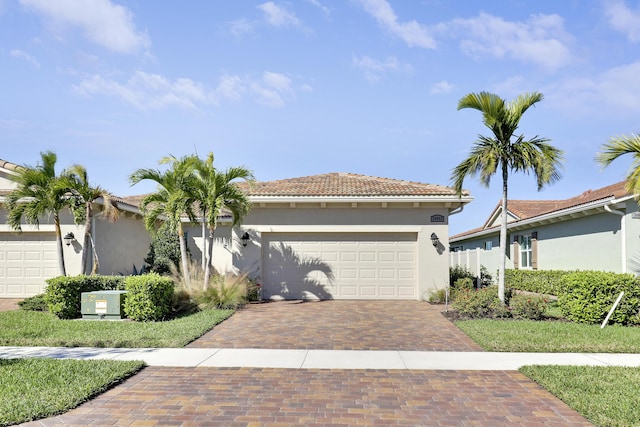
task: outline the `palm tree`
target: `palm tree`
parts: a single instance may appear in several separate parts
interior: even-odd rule
[[[66,170],[62,178],[61,183],[75,199],[75,202],[77,206],[76,211],[81,217],[79,222],[84,222],[84,233],[81,262],[82,270],[83,275],[87,272],[87,261],[89,244],[93,249],[93,265],[90,272],[94,274],[98,271],[99,264],[96,250],[92,235],[93,211],[93,203],[97,200],[103,198],[103,208],[101,215],[105,216],[109,221],[116,221],[119,216],[119,211],[117,207],[117,203],[112,198],[111,193],[99,186],[91,186],[89,183],[86,168],[76,164]]]
[[[251,204],[247,196],[236,184],[236,180],[247,180],[251,183],[254,178],[252,172],[244,167],[233,167],[223,171],[219,171],[213,166],[214,158],[213,153],[210,153],[205,161],[199,159],[196,166],[198,202],[203,220],[207,230],[206,260],[204,282],[203,288],[207,289],[212,272],[212,251],[214,235],[217,224],[217,220],[223,210],[227,210],[232,214],[233,226],[239,224],[249,211]]]
[[[40,220],[47,215],[53,218],[57,247],[59,274],[66,276],[66,271],[64,257],[59,214],[62,209],[73,207],[73,197],[69,197],[66,187],[61,184],[61,177],[57,176],[55,172],[56,154],[50,151],[41,152],[41,162],[34,167],[28,166],[19,167],[11,178],[18,186],[7,197],[8,223],[15,230],[22,232],[21,224],[22,220],[39,228]]]
[[[179,159],[173,156],[169,156],[160,160],[161,164],[170,163],[170,169],[163,172],[152,169],[139,169],[129,176],[130,183],[134,185],[144,180],[150,180],[156,182],[158,186],[156,191],[145,196],[140,207],[144,214],[145,227],[151,232],[155,232],[157,222],[161,219],[165,219],[171,228],[178,233],[181,257],[181,269],[185,283],[189,284],[188,258],[187,249],[182,222],[183,215],[187,216],[192,222],[196,222],[194,207],[197,198],[194,193],[195,179],[193,172],[197,157],[193,156],[187,156]]]
[[[615,160],[625,154],[632,154],[633,159],[632,166],[629,170],[626,177],[626,187],[628,191],[636,196],[636,199],[640,194],[640,135],[636,134],[632,134],[628,136],[625,135],[611,138],[608,142],[601,147],[602,151],[596,155],[596,161],[605,167],[609,165]]]
[[[491,92],[469,93],[458,101],[458,110],[471,107],[483,113],[483,124],[491,130],[492,136],[479,135],[471,150],[470,155],[453,169],[451,180],[458,195],[462,195],[464,179],[468,176],[478,176],[481,184],[488,187],[492,176],[499,170],[502,176],[502,210],[500,234],[500,256],[498,290],[500,300],[504,303],[504,284],[507,242],[507,208],[509,171],[531,173],[532,171],[536,178],[538,191],[545,185],[561,179],[559,171],[563,158],[563,152],[548,144],[550,140],[536,136],[526,141],[524,135],[514,135],[521,119],[527,109],[543,99],[543,95],[537,92],[523,94],[508,102]]]

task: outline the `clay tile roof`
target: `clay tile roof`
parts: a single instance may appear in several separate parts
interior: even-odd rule
[[[256,182],[250,187],[245,184],[241,184],[250,196],[254,196],[325,197],[343,197],[354,196],[365,197],[388,196],[455,196],[455,191],[451,188],[445,186],[415,182],[368,176],[348,173],[329,173],[318,175],[264,182]]]
[[[588,190],[577,196],[568,199],[560,200],[509,200],[507,209],[517,215],[521,220],[560,210],[579,206],[588,203],[609,198],[619,198],[630,194],[626,189],[626,182],[622,181],[611,185],[594,190]]]
[[[18,165],[15,164],[2,159],[0,159],[0,168],[3,168],[8,170],[15,171],[16,169],[21,167],[22,166]]]
[[[577,196],[562,200],[508,200],[508,211],[516,215],[519,219],[515,222],[551,213],[565,209],[576,207],[589,203],[607,199],[616,199],[630,195],[626,188],[626,181],[622,181],[611,185],[594,190],[588,190]],[[489,218],[483,227],[472,229],[449,237],[453,239],[473,234],[488,229]],[[502,203],[498,203],[496,210],[500,207]],[[490,228],[499,228],[496,226]],[[492,214],[496,211],[493,209]]]

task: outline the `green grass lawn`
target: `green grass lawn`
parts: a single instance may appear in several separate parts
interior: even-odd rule
[[[100,321],[78,320],[61,320],[49,313],[15,310],[0,313],[0,346],[63,346],[74,347],[78,346],[99,347],[181,347],[197,338],[233,314],[234,310],[212,310],[201,311],[191,315],[163,322]]]
[[[75,407],[139,371],[145,364],[135,361],[116,361],[96,360],[84,361],[72,360],[16,359],[6,360],[0,359],[0,426],[6,426],[59,414]]]
[[[556,304],[551,304],[546,317],[557,320],[538,321],[518,320],[496,320],[484,319],[455,321],[456,325],[484,349],[488,351],[515,352],[565,352],[640,353],[640,327],[607,326],[602,330],[599,325],[578,324],[564,321]],[[567,366],[526,366],[519,370],[598,426],[640,426],[640,406],[638,399],[638,390],[640,390],[640,368]]]
[[[635,368],[615,367],[540,366],[526,366],[519,370],[525,374],[598,426],[638,426],[640,422],[640,406],[638,402],[638,390],[640,390],[640,369]]]
[[[607,326],[601,330],[599,325],[589,325],[558,321],[500,320],[480,319],[474,320],[455,321],[456,325],[484,349],[488,351],[509,352],[571,352],[640,353],[640,327]]]

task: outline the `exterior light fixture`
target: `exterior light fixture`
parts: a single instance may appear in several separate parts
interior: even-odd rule
[[[246,247],[250,239],[248,232],[243,232],[245,233],[241,236],[242,246],[245,247]]]
[[[434,247],[436,247],[440,244],[438,236],[434,233],[432,233],[430,237],[431,239],[431,241]]]
[[[73,233],[72,232],[68,232],[63,238],[63,239],[65,242],[66,246],[70,246],[73,240],[74,242],[75,238],[75,237]]]

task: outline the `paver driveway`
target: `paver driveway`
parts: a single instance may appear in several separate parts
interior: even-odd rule
[[[461,371],[330,369],[210,368],[201,367],[187,368],[149,367],[124,383],[63,415],[26,424],[30,426],[66,425],[71,426],[91,425],[276,426],[378,425],[391,426],[589,426],[589,422],[556,398],[517,371]],[[461,351],[478,350],[477,346],[438,313],[441,308],[418,302],[327,301],[318,303],[281,302],[251,306],[239,312],[197,341],[191,346],[328,349],[387,349]]]
[[[590,426],[587,421],[551,395],[517,372],[507,371],[298,370],[242,368],[146,368],[143,372],[94,400],[62,416],[28,424],[34,426],[66,425],[71,426],[102,425],[136,426],[161,425],[204,426],[335,426],[360,425],[401,426]]]
[[[481,351],[482,349],[450,322],[440,314],[444,306],[436,306],[417,301],[363,301],[341,300],[312,302],[289,301],[250,305],[186,347],[213,348],[261,348],[286,349],[380,350],[433,351]]]

